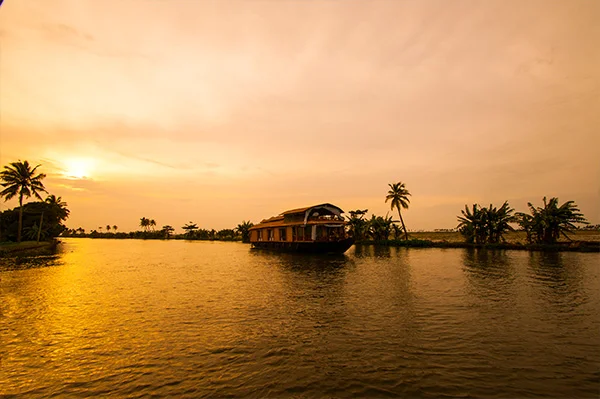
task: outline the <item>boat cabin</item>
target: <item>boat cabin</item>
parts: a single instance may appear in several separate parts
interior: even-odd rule
[[[347,238],[345,228],[346,223],[342,215],[343,210],[338,207],[328,203],[286,211],[277,216],[264,220],[250,229],[250,242],[254,244],[265,242],[282,243],[309,242],[333,242],[342,240]]]

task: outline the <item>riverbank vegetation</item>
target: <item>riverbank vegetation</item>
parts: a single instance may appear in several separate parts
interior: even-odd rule
[[[0,185],[4,188],[0,193],[0,198],[7,200],[17,197],[19,201],[18,207],[0,212],[0,242],[8,242],[13,241],[20,244],[23,239],[27,241],[52,241],[67,229],[63,223],[67,220],[70,212],[62,198],[51,194],[42,200],[42,193],[48,194],[42,180],[47,176],[42,173],[37,173],[38,165],[32,168],[27,161],[18,161],[5,166],[0,175]],[[33,196],[40,200],[23,204],[24,200]]]
[[[480,247],[518,249],[541,249],[590,250],[600,251],[600,226],[589,226],[587,220],[572,200],[560,204],[558,198],[543,199],[540,207],[528,202],[529,213],[517,212],[505,201],[499,208],[491,204],[487,207],[478,204],[466,205],[457,217],[457,228],[433,232],[409,232],[403,220],[402,209],[408,210],[411,194],[403,182],[390,183],[385,202],[390,204],[390,210],[398,212],[399,221],[390,216],[367,215],[368,209],[350,210],[347,217],[347,232],[360,244],[369,244],[420,247]],[[254,223],[244,220],[234,228],[218,230],[202,228],[191,221],[182,226],[183,233],[175,235],[175,227],[165,224],[158,230],[156,220],[144,216],[139,219],[140,230],[129,232],[118,231],[118,225],[108,224],[87,232],[81,227],[70,229],[64,225],[70,212],[62,198],[48,193],[43,183],[46,174],[36,172],[40,165],[33,167],[26,161],[18,161],[5,166],[0,175],[0,183],[3,187],[0,196],[5,199],[18,198],[19,206],[0,213],[0,242],[43,241],[53,242],[56,237],[76,237],[126,239],[172,239],[249,242],[249,231]],[[41,200],[23,204],[30,196]],[[41,193],[49,194],[42,201]],[[22,247],[36,246],[30,243]]]

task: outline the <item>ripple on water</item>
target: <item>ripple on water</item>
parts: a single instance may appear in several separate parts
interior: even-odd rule
[[[38,261],[34,267],[5,268],[0,272],[1,354],[0,394],[40,397],[90,396],[113,397],[443,397],[598,397],[600,375],[597,357],[600,347],[600,282],[597,257],[586,254],[530,254],[526,252],[364,248],[340,257],[303,257],[252,251],[240,243],[154,242],[131,240],[66,240],[67,251],[56,257]]]

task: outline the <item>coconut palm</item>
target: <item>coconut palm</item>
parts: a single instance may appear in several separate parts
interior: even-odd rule
[[[32,168],[27,161],[22,162],[18,161],[5,166],[3,171],[0,174],[0,180],[4,190],[0,192],[0,197],[5,198],[5,201],[17,196],[19,199],[19,216],[18,223],[17,242],[21,242],[22,225],[23,215],[23,199],[33,196],[41,200],[40,192],[47,192],[42,182],[46,175],[42,173],[36,175],[36,171],[40,164]]]
[[[154,227],[156,226],[156,221],[154,219],[151,219],[150,221],[149,219],[148,226],[150,226],[152,229],[153,232],[155,229]]]
[[[397,209],[402,226],[404,231],[405,239],[408,240],[408,236],[406,227],[401,214],[401,208],[408,209],[410,201],[408,197],[411,195],[409,191],[406,188],[404,183],[398,182],[399,183],[387,184],[390,188],[386,197],[386,204],[391,199],[391,210]]]
[[[53,207],[56,213],[59,220],[62,221],[67,219],[71,211],[67,208],[68,204],[63,201],[61,197],[57,197],[54,195],[49,195],[45,200],[45,202]]]
[[[143,216],[140,220],[140,227],[142,227],[146,232],[148,229],[148,225],[149,227],[150,220],[144,217]]]
[[[111,226],[109,225],[106,226],[106,230],[108,233],[111,229]]]
[[[112,227],[115,232],[117,231],[118,227],[117,225],[113,225]]]

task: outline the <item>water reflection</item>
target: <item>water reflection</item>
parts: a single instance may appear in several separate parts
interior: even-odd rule
[[[235,397],[495,397],[598,397],[598,373],[600,273],[596,254],[532,254],[522,251],[467,251],[448,249],[417,249],[362,246],[340,256],[311,256],[254,251],[239,243],[167,242],[67,239],[68,249],[62,256],[62,266],[0,272],[0,344],[0,395],[72,396]],[[576,295],[588,298],[576,307]]]
[[[59,266],[63,264],[61,257],[57,255],[44,255],[46,256],[22,257],[4,258],[0,258],[0,272],[22,270],[55,266]]]
[[[514,259],[511,259],[506,251],[502,250],[496,250],[476,249],[471,248],[463,250],[463,270],[464,270],[473,293],[484,298],[491,298],[495,300],[510,300],[512,296],[511,286],[514,282],[515,278]]]
[[[539,293],[538,297],[548,304],[558,307],[565,311],[570,311],[579,306],[588,302],[588,295],[583,287],[584,273],[583,265],[580,263],[581,255],[577,256],[572,256],[575,254],[556,252],[533,252],[529,254],[529,267],[532,273],[531,276],[537,284],[533,285],[538,289]]]
[[[393,250],[397,250],[398,248],[388,246],[384,245],[366,245],[356,244],[355,247],[354,256],[361,258],[364,257],[370,257],[387,258],[391,257]]]

